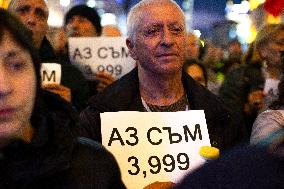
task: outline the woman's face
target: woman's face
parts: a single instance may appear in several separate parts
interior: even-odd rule
[[[34,104],[36,92],[36,80],[35,71],[33,65],[32,59],[29,52],[18,44],[8,30],[5,29],[0,41],[0,141],[4,139],[19,138],[23,137],[23,132],[26,128],[31,126],[30,119],[32,112]]]

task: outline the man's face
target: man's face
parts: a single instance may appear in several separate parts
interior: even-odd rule
[[[232,58],[241,58],[242,54],[242,51],[241,44],[237,42],[233,42],[233,43],[229,45],[228,49],[229,53],[229,56]]]
[[[260,49],[260,52],[263,58],[266,60],[268,64],[276,66],[281,66],[281,51],[284,51],[284,30],[282,30],[275,35],[274,40],[269,41],[267,45],[266,45]]]
[[[32,31],[33,35],[33,39],[36,47],[39,48],[45,35],[46,35],[48,28],[47,19],[48,21],[48,9],[44,0],[15,0],[9,9],[12,12],[17,16],[18,16],[21,21]]]
[[[188,34],[187,39],[187,58],[189,59],[193,59],[197,60],[199,55],[199,51],[198,38],[193,34]]]
[[[183,64],[186,52],[186,44],[185,40],[186,38],[184,18],[182,14],[177,8],[170,4],[165,4],[163,5],[148,7],[141,12],[141,18],[135,32],[135,37],[127,39],[127,45],[129,48],[131,56],[138,62],[138,68],[146,71],[158,74],[168,74],[175,73],[181,71]]]
[[[90,22],[87,18],[77,15],[74,16],[68,20],[68,22],[65,27],[66,33],[67,33],[67,37],[93,37],[98,36],[95,26],[93,25],[91,21]]]

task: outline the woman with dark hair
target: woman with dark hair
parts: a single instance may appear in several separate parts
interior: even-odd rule
[[[10,189],[17,188],[59,188],[78,189],[82,188],[86,189],[97,188],[109,189],[116,188],[125,188],[121,180],[119,168],[113,156],[100,145],[95,142],[85,138],[78,138],[74,137],[80,129],[80,125],[77,121],[77,113],[73,110],[72,106],[57,95],[40,89],[40,77],[39,70],[40,66],[37,56],[36,51],[31,43],[31,35],[20,22],[19,22],[5,10],[0,9],[0,188]]]

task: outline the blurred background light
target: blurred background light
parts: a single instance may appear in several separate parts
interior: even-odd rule
[[[60,5],[64,7],[66,7],[70,5],[71,1],[72,0],[60,0]]]
[[[115,14],[111,13],[105,13],[101,15],[101,22],[102,26],[109,25],[117,25],[116,16]]]
[[[94,0],[88,0],[87,2],[87,6],[92,7],[90,8],[94,8],[96,5],[96,1]]]
[[[63,24],[63,20],[64,16],[62,12],[60,11],[58,11],[54,9],[50,9],[49,12],[48,25],[52,27],[61,27]]]
[[[196,35],[199,39],[201,35],[201,34],[200,30],[193,30],[194,35]]]

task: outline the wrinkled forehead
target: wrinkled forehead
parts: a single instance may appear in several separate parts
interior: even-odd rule
[[[10,10],[14,10],[19,7],[25,6],[29,6],[35,8],[39,8],[43,10],[48,13],[48,8],[46,3],[45,0],[11,0],[11,1],[8,8]]]
[[[185,25],[185,18],[183,12],[178,8],[174,5],[169,3],[161,4],[156,3],[158,4],[154,4],[147,6],[141,7],[141,8],[138,13],[139,19],[147,25],[157,23],[167,22],[168,23],[174,23],[182,25]]]

